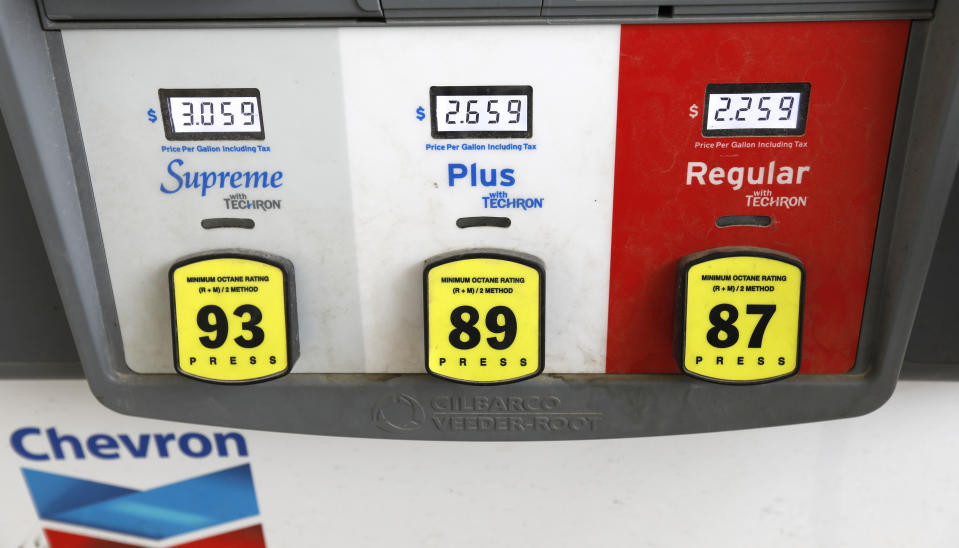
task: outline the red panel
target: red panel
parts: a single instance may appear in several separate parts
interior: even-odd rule
[[[872,22],[844,22],[626,26],[622,28],[614,200],[607,373],[679,372],[672,353],[676,265],[682,255],[719,246],[745,245],[765,247],[798,255],[808,270],[801,373],[841,373],[854,365],[886,162],[909,28],[908,21]],[[779,83],[808,81],[811,85],[806,134],[800,137],[702,137],[704,91],[709,83]],[[767,167],[772,160],[780,166],[810,166],[801,184],[744,184],[737,191],[728,183],[686,185],[688,162],[705,162],[710,168]],[[773,219],[771,227],[716,227],[716,218],[727,215],[769,215]],[[747,206],[747,195],[768,190],[774,199]],[[793,148],[757,148],[760,143],[792,144]],[[767,204],[795,196],[791,207]],[[699,106],[695,117],[690,117],[691,105]],[[753,143],[757,149],[733,146]]]
[[[250,527],[174,546],[170,548],[266,548],[261,525],[256,525]],[[51,548],[143,548],[143,546],[117,542],[53,530],[45,529],[44,532]]]

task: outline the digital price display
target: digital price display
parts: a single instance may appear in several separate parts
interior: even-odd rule
[[[462,138],[530,138],[532,134],[532,86],[432,86],[430,90],[431,116],[431,128],[433,138],[453,139]]]
[[[267,254],[253,252],[241,253],[230,251],[205,254],[184,259],[173,265],[169,274],[174,363],[177,372],[193,379],[226,384],[258,382],[282,376],[289,372],[298,355],[298,340],[292,262]]]
[[[244,89],[158,89],[162,117],[167,140],[179,141],[186,140],[261,140],[265,138],[259,90],[254,88]]]
[[[766,249],[740,247],[715,249],[685,256],[680,262],[676,309],[676,358],[685,373],[707,380],[735,384],[751,384],[776,380],[790,376],[799,371],[801,346],[805,271],[800,261],[794,256]]]
[[[525,255],[500,252],[476,251],[451,255],[431,260],[424,271],[424,290],[426,325],[426,371],[436,377],[467,384],[499,384],[519,381],[538,375],[544,368],[544,267],[539,260]]]
[[[761,83],[757,84],[708,84],[706,90],[702,135],[706,137],[762,136],[796,136],[805,134],[810,90],[810,83]]]

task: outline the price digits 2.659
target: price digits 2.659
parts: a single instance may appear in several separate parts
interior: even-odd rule
[[[449,125],[464,123],[468,125],[480,123],[481,110],[476,110],[480,101],[475,99],[465,100],[465,120],[461,115],[461,100],[450,99],[447,104],[449,109],[445,115],[445,122]],[[506,124],[516,124],[520,122],[522,110],[522,101],[517,98],[506,101],[506,111],[509,116],[506,120]],[[485,111],[488,115],[484,124],[500,124],[501,111],[500,99],[488,99]]]

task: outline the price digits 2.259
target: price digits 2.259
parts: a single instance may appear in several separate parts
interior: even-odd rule
[[[753,117],[756,122],[770,121],[772,112],[769,106],[772,101],[772,107],[777,109],[780,116],[774,119],[781,121],[789,121],[792,117],[796,98],[792,96],[779,97],[778,108],[773,98],[768,96],[760,97],[755,106],[758,112],[762,112],[763,116],[758,116],[753,110],[755,96],[745,95],[739,97],[739,108],[735,109],[735,114],[723,117],[723,114],[733,110],[733,96],[719,96],[719,100],[724,102],[723,106],[715,111],[714,120],[718,122],[731,121],[747,121],[749,117]]]

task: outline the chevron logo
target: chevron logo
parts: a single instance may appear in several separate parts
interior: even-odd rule
[[[45,527],[44,532],[51,548],[214,548],[218,547],[265,548],[262,528],[259,524],[224,532],[229,523],[257,516],[259,512],[249,464],[234,467],[146,490],[139,490],[25,468],[22,471],[39,517],[44,521],[67,526],[68,531]],[[190,536],[188,543],[173,537]],[[211,528],[210,535],[202,536],[201,531]]]

